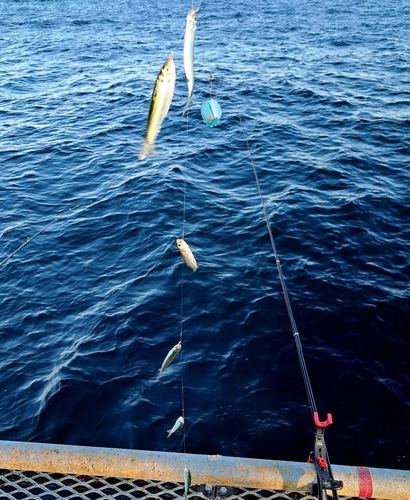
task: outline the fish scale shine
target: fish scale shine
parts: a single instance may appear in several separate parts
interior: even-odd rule
[[[179,353],[182,345],[180,340],[171,350],[170,350],[164,360],[160,369],[159,370],[161,374],[171,363]]]
[[[169,110],[172,100],[175,88],[176,74],[175,65],[173,59],[173,54],[171,54],[161,69],[156,80],[149,107],[148,118],[144,144],[138,158],[142,160],[150,153],[154,150],[154,143],[156,138],[160,131],[163,121]]]
[[[179,251],[183,259],[189,268],[190,267],[195,272],[198,267],[198,265],[194,256],[189,246],[184,239],[180,238],[176,239],[176,244]]]
[[[184,419],[181,415],[176,421],[172,429],[168,430],[168,434],[167,438],[171,436],[173,434],[180,431],[184,425]]]
[[[187,81],[188,89],[188,98],[184,108],[183,113],[184,115],[187,110],[191,101],[193,92],[194,84],[194,45],[196,30],[196,14],[199,9],[190,8],[188,12],[187,19],[184,42],[184,65],[185,73]]]
[[[191,483],[191,473],[188,467],[185,467],[184,470],[184,496],[186,500],[187,498]]]

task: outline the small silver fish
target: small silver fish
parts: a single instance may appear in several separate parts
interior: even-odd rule
[[[191,102],[194,85],[194,45],[196,30],[196,23],[197,25],[196,14],[199,9],[190,8],[188,12],[187,19],[184,42],[184,65],[185,73],[187,81],[188,89],[188,98],[183,111],[183,115],[184,115],[189,106],[190,102]]]
[[[160,369],[158,370],[162,373],[171,363],[179,353],[181,349],[181,341],[173,347],[168,353],[164,360]]]
[[[193,254],[190,248],[183,238],[179,238],[177,239],[176,240],[176,244],[179,251],[183,259],[189,268],[190,267],[195,272],[198,267],[198,266]]]
[[[176,421],[173,427],[169,430],[167,430],[168,434],[167,438],[171,436],[173,434],[181,430],[184,424],[184,419],[181,415]]]
[[[184,470],[184,487],[185,485],[184,494],[186,500],[188,495],[191,483],[191,473],[188,467],[185,467]]]
[[[176,73],[173,58],[173,54],[171,54],[161,69],[155,83],[149,107],[148,120],[146,131],[145,140],[141,152],[138,157],[141,160],[146,158],[146,156],[154,150],[154,143],[157,136],[160,131],[163,121],[169,110],[173,96],[175,87]]]

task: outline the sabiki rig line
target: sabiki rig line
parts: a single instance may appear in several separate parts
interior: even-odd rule
[[[324,438],[324,432],[325,428],[332,424],[332,415],[328,413],[326,421],[323,422],[319,420],[318,413],[303,353],[299,334],[292,310],[287,290],[270,224],[255,164],[251,152],[244,126],[238,112],[236,112],[241,126],[253,170],[258,191],[268,231],[272,249],[276,264],[287,311],[292,329],[308,399],[309,405],[311,409],[315,428],[315,441],[314,450],[310,456],[309,461],[313,462],[316,471],[318,492],[318,500],[323,500],[327,497],[326,490],[332,490],[332,495],[334,500],[338,500],[338,495],[337,491],[343,487],[343,482],[338,480],[334,479]]]
[[[26,241],[19,247],[5,258],[4,260],[0,262],[0,267],[7,263],[10,259],[14,256],[29,243],[35,239],[38,236],[45,231],[52,225],[74,209],[79,207],[81,205],[79,204],[78,204],[73,207],[71,207],[60,215],[60,216],[55,217],[52,221],[48,223],[43,227],[36,233],[31,237],[27,237]]]

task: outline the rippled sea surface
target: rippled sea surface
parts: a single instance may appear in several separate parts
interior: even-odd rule
[[[332,463],[409,469],[410,379],[410,245],[410,4],[408,0],[311,0],[202,1],[199,11],[195,49],[195,93],[188,117],[181,114],[188,93],[183,68],[183,36],[189,3],[180,1],[118,0],[114,2],[71,0],[3,0],[1,4],[0,63],[0,415],[0,439],[172,451],[183,451],[183,433],[165,437],[181,412],[184,394],[186,452],[305,461],[313,446],[314,428],[250,158],[251,153],[259,179],[321,419],[332,412],[334,423],[325,434]],[[144,137],[149,102],[157,74],[172,50],[178,77],[173,102],[157,140],[156,154],[141,162],[137,157]],[[201,120],[200,107],[210,94],[210,70],[213,76],[212,94],[224,112],[219,127],[209,128]],[[200,266],[195,273],[184,265],[174,243],[183,233]],[[182,327],[183,352],[160,377],[158,370],[168,350],[179,341]]]

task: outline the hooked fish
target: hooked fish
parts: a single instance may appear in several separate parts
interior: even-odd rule
[[[162,373],[171,363],[179,353],[181,349],[181,341],[173,347],[168,353],[164,360],[160,369],[158,370]]]
[[[185,467],[184,470],[184,487],[185,485],[184,494],[186,500],[188,495],[191,483],[191,473],[188,467]]]
[[[173,96],[175,87],[176,75],[175,67],[173,59],[173,52],[171,54],[161,69],[156,80],[149,107],[147,128],[146,129],[145,140],[141,152],[138,157],[140,160],[145,159],[148,154],[154,150],[154,143],[157,136],[160,131],[163,121],[169,110]]]
[[[184,424],[184,418],[181,416],[179,416],[171,430],[167,430],[168,434],[167,439],[171,435],[181,430]]]
[[[198,267],[198,266],[193,254],[190,248],[183,238],[179,238],[177,239],[176,240],[176,244],[179,251],[183,259],[188,266],[189,267],[195,272]]]
[[[183,115],[184,115],[190,104],[192,97],[194,85],[194,45],[196,30],[196,14],[199,9],[190,8],[188,12],[187,19],[184,42],[184,65],[185,73],[187,81],[188,89],[188,99],[186,103],[183,111]]]

